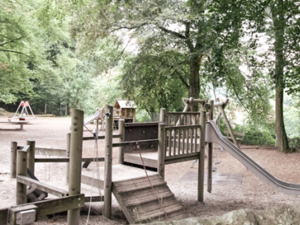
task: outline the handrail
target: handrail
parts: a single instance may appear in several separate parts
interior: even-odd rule
[[[160,141],[157,139],[150,139],[148,140],[144,140],[130,141],[124,142],[114,143],[113,142],[112,147],[118,147],[131,145],[135,145],[137,141],[140,144],[156,144]]]

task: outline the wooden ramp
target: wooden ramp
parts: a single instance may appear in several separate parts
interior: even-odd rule
[[[158,174],[154,175],[149,175],[150,180],[161,203],[160,205],[152,189],[147,177],[143,177],[137,178],[118,181],[113,181],[113,192],[127,219],[129,223],[145,223],[162,220],[166,220],[165,211],[169,220],[178,220],[183,218],[182,207],[178,202],[173,194],[167,185]]]

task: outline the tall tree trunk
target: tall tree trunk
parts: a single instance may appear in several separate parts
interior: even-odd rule
[[[199,57],[194,57],[191,59],[190,66],[190,71],[189,88],[189,97],[198,98],[199,98],[200,88],[200,81],[199,77],[200,63]],[[192,111],[196,111],[197,109],[197,104],[194,104],[193,107]]]
[[[282,0],[278,0],[278,7],[272,10],[273,23],[275,30],[275,40],[274,44],[275,50],[275,72],[274,76],[276,88],[275,106],[276,126],[277,141],[278,147],[278,151],[287,153],[291,151],[290,150],[284,123],[283,112],[284,87],[284,58],[283,54],[284,38],[285,20],[283,14],[283,4]]]

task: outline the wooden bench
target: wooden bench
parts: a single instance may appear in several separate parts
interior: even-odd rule
[[[233,131],[233,133],[236,137],[237,135],[236,140],[240,143],[244,140],[245,132],[237,132]],[[230,132],[228,130],[224,130],[224,133],[228,136],[226,136],[227,138],[232,140],[232,137],[230,137]]]
[[[2,123],[14,125],[20,125],[20,128],[12,129],[3,129],[1,128],[0,130],[23,130],[23,125],[27,124],[30,122],[28,121],[0,121],[0,123]]]

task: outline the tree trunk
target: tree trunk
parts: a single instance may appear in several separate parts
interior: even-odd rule
[[[274,44],[275,50],[275,72],[274,76],[276,88],[275,106],[276,126],[277,141],[278,147],[278,151],[286,153],[290,152],[290,150],[284,124],[283,111],[284,87],[284,58],[283,54],[284,36],[285,23],[282,10],[279,15],[273,9],[272,14],[273,19],[273,23],[275,30],[275,40]],[[280,0],[278,6],[283,9],[282,4],[284,3]]]
[[[190,67],[190,71],[189,88],[189,97],[198,98],[199,98],[200,88],[200,80],[199,78],[200,62],[198,55],[197,57],[193,57],[191,60]],[[197,109],[197,104],[194,104],[192,109],[190,110],[192,111],[196,111]]]

